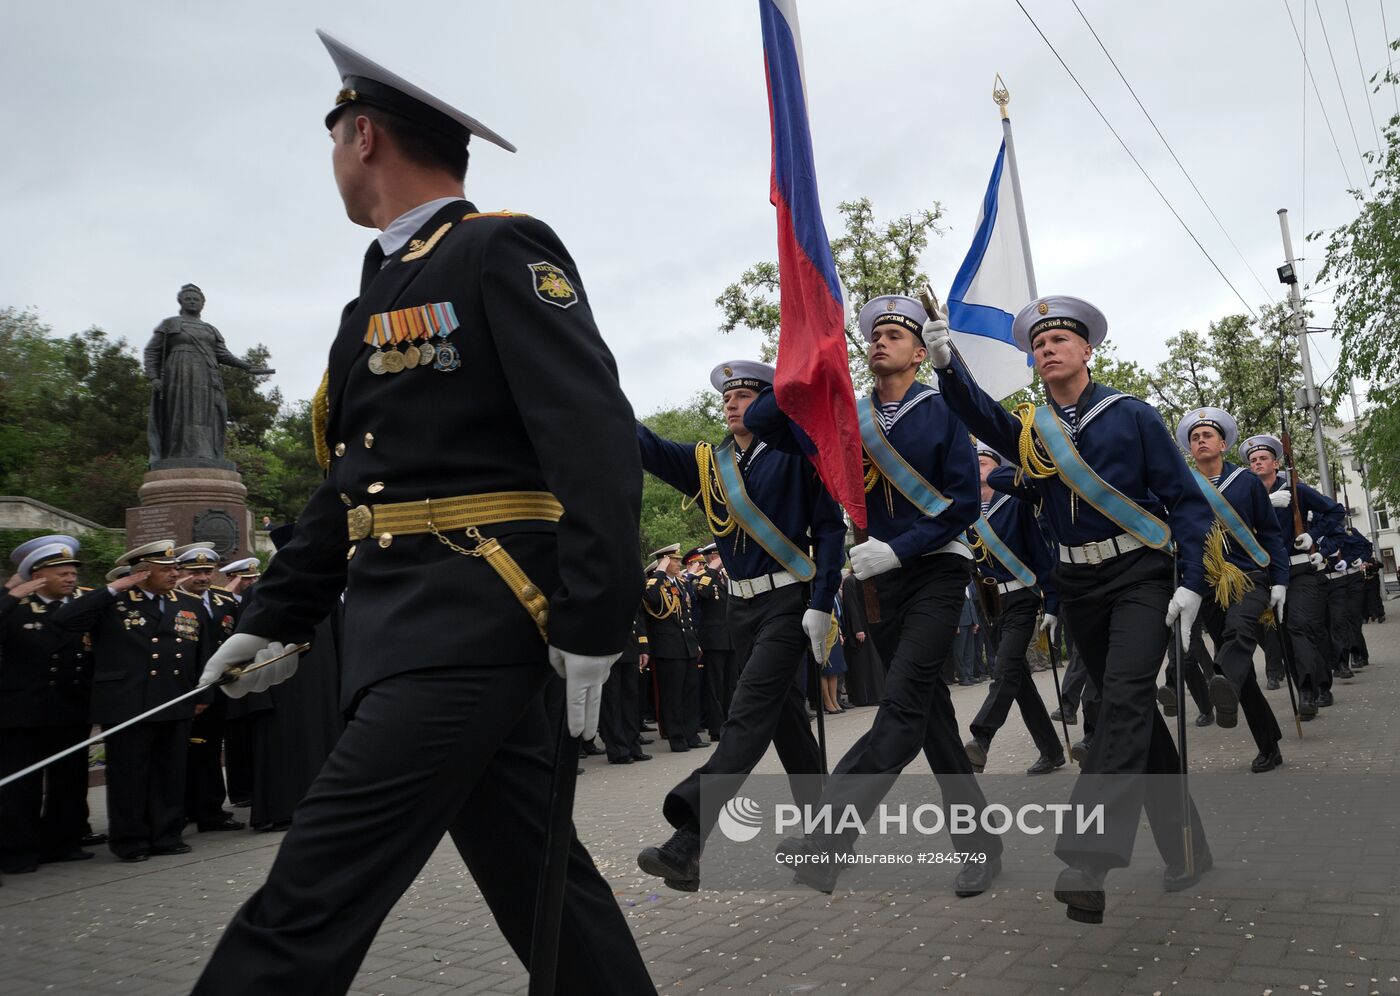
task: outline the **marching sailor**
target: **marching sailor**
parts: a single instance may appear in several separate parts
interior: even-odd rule
[[[968,532],[977,553],[978,583],[996,588],[1001,611],[999,618],[990,621],[996,643],[995,671],[984,702],[969,728],[973,738],[964,746],[975,771],[983,771],[993,737],[1004,724],[1013,705],[1017,706],[1041,756],[1026,772],[1031,775],[1047,774],[1066,762],[1064,749],[1035,684],[1025,656],[1030,643],[1040,631],[1053,638],[1060,601],[1051,576],[1054,560],[1030,502],[994,490],[988,479],[1007,463],[1000,454],[982,442],[974,442],[980,466],[982,513]]]
[[[979,517],[979,469],[968,432],[937,392],[915,378],[927,354],[919,333],[927,315],[919,302],[903,295],[872,298],[857,316],[876,383],[871,395],[857,400],[861,436],[867,460],[866,489],[869,539],[850,550],[851,569],[859,579],[875,585],[883,617],[892,620],[895,649],[888,662],[885,688],[871,727],[836,765],[821,802],[839,814],[852,805],[864,824],[890,789],[898,775],[922,750],[939,784],[945,807],[969,806],[980,815],[987,806],[962,743],[951,698],[942,676],[971,576],[972,554],[962,535]],[[797,860],[798,880],[821,891],[832,892],[841,864],[837,859],[804,863],[801,854],[835,855],[853,850],[858,831],[785,840],[780,848]],[[980,818],[971,834],[954,834],[955,850],[986,856],[963,864],[955,883],[955,893],[962,898],[985,892],[1001,869],[1001,838],[986,831]],[[748,410],[745,423],[760,439],[801,453],[798,431],[779,408],[772,391],[765,391]]]
[[[1153,698],[1154,680],[1178,619],[1183,639],[1189,634],[1206,588],[1201,552],[1211,511],[1157,412],[1148,404],[1092,380],[1088,364],[1094,348],[1107,336],[1107,320],[1094,305],[1072,296],[1049,296],[1030,303],[1015,316],[1011,332],[1017,346],[1033,358],[1050,403],[1037,408],[1024,404],[1015,416],[984,392],[954,350],[944,315],[928,321],[923,332],[949,408],[998,452],[1016,454],[1025,483],[1039,495],[1046,521],[1059,544],[1057,581],[1062,607],[1101,699],[1096,727],[1070,802],[1105,807],[1104,835],[1063,834],[1056,853],[1068,865],[1056,883],[1055,894],[1072,920],[1102,922],[1106,872],[1129,863],[1143,806],[1166,866],[1164,885],[1169,891],[1190,887],[1212,863],[1193,802],[1189,814],[1195,860],[1188,867],[1180,795],[1174,788],[1150,792],[1146,778],[1101,778],[1097,775],[1170,775],[1181,770],[1178,750]],[[1177,582],[1170,543],[1180,548],[1183,576]]]
[[[1354,678],[1351,661],[1358,667],[1364,667],[1368,661],[1368,652],[1362,631],[1365,595],[1363,571],[1365,563],[1374,555],[1373,545],[1352,526],[1346,526],[1331,544],[1328,556],[1328,595],[1329,629],[1332,651],[1330,659],[1336,677],[1346,680]]]
[[[839,505],[829,496],[806,457],[776,449],[754,438],[744,416],[761,392],[771,390],[775,370],[767,364],[738,360],[716,366],[710,383],[722,396],[728,436],[717,448],[705,443],[683,444],[663,439],[639,423],[637,429],[644,469],[701,503],[727,573],[727,619],[741,672],[714,755],[667,793],[662,813],[676,831],[663,845],[645,848],[638,856],[638,866],[681,891],[695,891],[699,882],[699,857],[723,803],[734,796],[772,743],[790,777],[797,804],[811,804],[823,761],[809,724],[803,681],[808,650],[824,660],[844,552],[845,525]],[[700,807],[702,781],[705,786],[705,808]]]

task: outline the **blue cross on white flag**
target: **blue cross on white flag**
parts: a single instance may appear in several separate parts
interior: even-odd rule
[[[1014,343],[1011,333],[1014,316],[1035,297],[1011,168],[1007,168],[1007,147],[1004,139],[994,165],[971,247],[955,277],[948,298],[949,325],[956,346],[980,386],[993,398],[1002,399],[1031,384],[1032,361]]]

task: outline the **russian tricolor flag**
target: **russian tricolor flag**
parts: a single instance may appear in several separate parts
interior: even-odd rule
[[[860,434],[847,356],[843,296],[820,210],[807,111],[796,0],[759,0],[772,131],[771,201],[777,210],[781,321],[775,389],[779,406],[802,430],[815,447],[808,454],[829,492],[843,505],[857,527],[866,527]]]

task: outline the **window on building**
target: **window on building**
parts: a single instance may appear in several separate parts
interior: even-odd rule
[[[1376,512],[1379,529],[1386,529],[1390,528],[1388,512],[1383,508],[1378,508]]]

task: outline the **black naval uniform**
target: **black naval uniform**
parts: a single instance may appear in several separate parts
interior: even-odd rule
[[[205,662],[217,647],[213,628],[205,622],[201,600],[178,589],[156,598],[138,587],[117,592],[102,587],[52,610],[53,623],[73,633],[91,634],[95,658],[91,719],[104,727],[118,724],[196,687]],[[185,779],[191,721],[197,705],[192,697],[106,740],[109,849],[120,858],[134,859],[144,855],[181,852],[188,847],[183,842]]]
[[[645,612],[658,725],[661,735],[669,740],[673,750],[698,745],[700,673],[696,665],[701,653],[698,636],[691,616],[690,601],[682,583],[661,571],[654,571],[646,579],[642,602]]]
[[[729,597],[726,574],[707,566],[704,571],[692,576],[691,589],[696,599],[699,618],[699,640],[703,655],[704,676],[708,691],[719,711],[718,717],[711,720],[711,733],[716,735],[727,718],[740,666],[735,656],[728,617]]]
[[[633,625],[631,635],[622,654],[612,666],[608,679],[603,688],[599,722],[599,730],[609,760],[615,763],[624,763],[644,757],[640,737],[640,677],[639,668],[641,655],[651,653],[642,611],[639,606]]]
[[[213,830],[232,818],[223,807],[227,797],[221,758],[227,717],[231,700],[218,694],[202,712],[195,716],[190,726],[190,744],[186,767],[185,811],[187,817],[201,830]],[[238,600],[233,596],[210,587],[204,598],[190,592],[190,597],[199,600],[202,621],[211,630],[215,649],[234,632],[238,613]]]
[[[0,593],[0,776],[20,769],[87,738],[90,728],[90,701],[93,666],[90,637],[55,627],[50,614],[61,604],[35,593],[17,599],[6,591]],[[87,753],[80,751],[4,788],[0,795],[0,872],[31,870],[35,864],[76,852],[86,831],[88,775]],[[88,589],[79,589],[68,601],[81,596]]]
[[[497,540],[549,601],[548,642],[576,654],[611,655],[625,647],[636,607],[640,476],[631,412],[567,251],[545,223],[520,215],[481,215],[460,199],[437,209],[386,263],[377,239],[366,256],[359,297],[345,307],[329,359],[325,441],[331,454],[329,473],[298,518],[294,538],[271,560],[238,630],[283,642],[306,640],[345,594],[342,705],[351,717],[283,839],[267,881],[234,917],[196,987],[196,994],[344,993],[381,923],[448,832],[515,954],[528,965],[536,888],[545,833],[557,727],[547,720],[546,696],[562,704],[562,684],[549,666],[545,640],[506,582],[482,557],[462,555],[428,532],[398,533],[363,521],[371,505],[509,492],[551,492],[566,511],[559,522],[521,518],[479,528]],[[557,975],[577,992],[629,994],[655,992],[616,900],[577,839],[570,846]],[[432,361],[393,372],[366,337],[384,314],[438,304]],[[476,545],[460,526],[440,534],[467,551]],[[414,328],[432,315],[411,311]]]

